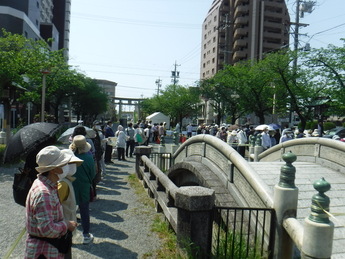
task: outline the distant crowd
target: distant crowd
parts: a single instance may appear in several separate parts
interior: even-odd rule
[[[246,146],[248,146],[252,136],[256,138],[259,135],[261,135],[261,144],[264,149],[265,150],[278,144],[287,141],[297,138],[314,137],[322,137],[324,134],[322,123],[319,123],[317,128],[313,130],[305,130],[299,129],[295,127],[290,127],[286,124],[282,130],[281,125],[275,124],[271,124],[274,126],[266,125],[260,125],[256,127],[248,125],[229,125],[225,126],[211,125],[202,124],[197,127],[195,134],[209,134],[214,136],[222,140],[228,144],[235,149],[244,157],[245,155]],[[193,133],[194,127],[190,124],[186,126],[187,137],[191,137]]]

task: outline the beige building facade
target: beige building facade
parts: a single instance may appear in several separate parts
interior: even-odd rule
[[[201,61],[200,72],[200,78],[201,80],[213,77],[218,71],[223,69],[224,65],[233,65],[242,60],[257,60],[262,59],[264,53],[275,51],[288,46],[289,42],[289,33],[290,19],[287,6],[284,0],[214,0],[204,21],[202,27]],[[206,123],[213,123],[213,113],[206,101],[201,120]]]

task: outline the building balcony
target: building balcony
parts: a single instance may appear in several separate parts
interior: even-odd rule
[[[266,21],[264,21],[264,27],[273,28],[278,28],[282,29],[284,25],[283,26],[282,22]]]
[[[280,2],[274,1],[265,1],[265,5],[266,7],[277,8],[281,8],[285,9],[286,7],[285,1]]]
[[[274,39],[280,38],[279,39],[283,37],[283,35],[282,31],[278,32],[275,32],[277,33],[271,32],[264,32],[263,34],[265,38],[269,38]]]
[[[248,35],[248,28],[239,28],[235,30],[233,36],[235,40],[240,38],[247,37]]]
[[[247,6],[239,5],[236,9],[235,7],[234,16],[235,17],[237,17],[243,14],[247,14],[249,11],[249,7]]]
[[[279,18],[280,20],[283,16],[284,15],[280,12],[270,11],[266,11],[265,13],[265,17]]]
[[[247,40],[243,39],[238,39],[234,41],[234,49],[242,47],[246,47],[248,42]]]
[[[249,0],[235,0],[235,5],[234,3],[235,8],[241,5],[249,5]]]
[[[240,51],[234,51],[233,58],[233,59],[235,62],[239,60],[241,60],[247,58],[247,52],[242,50]]]
[[[236,26],[238,24],[244,25],[247,25],[249,21],[249,18],[247,17],[239,17],[235,18],[235,22]]]
[[[282,43],[276,43],[268,42],[264,42],[263,44],[263,48],[266,49],[274,50],[278,50],[282,47]]]

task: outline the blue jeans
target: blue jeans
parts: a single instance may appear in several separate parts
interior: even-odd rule
[[[81,222],[83,230],[83,234],[84,236],[88,234],[89,234],[90,224],[89,206],[89,202],[85,202],[81,204],[79,204],[80,215],[81,217]]]

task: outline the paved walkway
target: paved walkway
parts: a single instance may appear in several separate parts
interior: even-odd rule
[[[333,249],[332,258],[337,259],[345,258],[345,217],[344,213],[345,203],[345,179],[344,172],[338,172],[314,163],[302,162],[294,162],[293,164],[296,168],[296,177],[295,184],[299,190],[299,195],[297,215],[297,219],[304,225],[304,219],[310,215],[311,209],[310,210],[312,196],[318,192],[313,187],[313,183],[323,177],[331,184],[331,189],[326,194],[330,199],[330,213],[336,215],[335,218],[331,218],[331,220],[334,224],[335,227],[334,232]],[[279,181],[281,167],[286,164],[283,162],[252,162],[249,164],[253,167],[263,180],[271,189],[273,194],[274,187]]]
[[[89,245],[82,245],[81,226],[78,227],[77,234],[74,238],[74,244],[72,250],[73,258],[124,258],[128,259],[133,258],[155,258],[154,252],[160,247],[161,243],[157,235],[151,231],[153,219],[158,215],[152,207],[142,204],[132,188],[128,185],[128,175],[135,173],[135,159],[130,157],[128,161],[121,161],[113,160],[115,165],[107,165],[107,174],[99,185],[98,189],[98,195],[100,199],[90,204],[91,226],[90,232],[94,234],[95,238],[94,243]],[[0,240],[0,258],[3,258],[20,234],[23,229],[25,220],[25,208],[15,203],[12,196],[12,187],[13,175],[16,170],[15,167],[8,168],[0,167],[0,227],[1,231]],[[25,245],[25,236],[19,240],[19,241],[10,258],[23,258]]]

